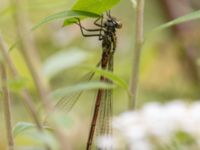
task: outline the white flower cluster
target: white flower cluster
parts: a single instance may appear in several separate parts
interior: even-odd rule
[[[113,123],[113,127],[118,130],[123,137],[127,144],[128,149],[135,150],[152,150],[156,149],[155,147],[156,143],[169,144],[170,142],[175,136],[179,132],[184,133],[193,139],[198,148],[196,149],[200,149],[200,102],[196,102],[191,104],[187,104],[183,102],[179,101],[174,101],[164,105],[157,103],[151,103],[146,105],[141,109],[137,111],[133,112],[127,112],[122,114],[118,117],[114,118]]]

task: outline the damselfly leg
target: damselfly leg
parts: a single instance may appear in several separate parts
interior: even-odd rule
[[[102,31],[104,30],[103,27],[104,27],[103,24],[103,15],[101,16],[94,21],[94,26],[95,24],[98,28],[99,27],[101,28],[93,29],[87,29],[84,27],[82,25],[79,18],[76,18],[78,22],[76,23],[80,28],[82,35],[82,36],[87,37],[99,37],[99,40],[102,40]],[[94,34],[85,34],[83,30],[90,32],[98,32]],[[101,24],[98,23],[99,20],[101,20]]]

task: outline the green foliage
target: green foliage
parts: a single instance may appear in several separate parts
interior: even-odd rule
[[[16,137],[21,134],[27,131],[34,129],[36,129],[36,125],[28,122],[19,122],[14,126],[13,131],[13,136]],[[42,128],[47,129],[51,129],[49,127],[45,126]]]
[[[60,148],[58,141],[53,133],[54,132],[34,132],[30,134],[29,133],[29,137],[31,137],[33,141],[37,142],[38,145],[39,143],[38,147],[40,144],[40,149],[39,147],[38,150],[44,149],[42,148],[41,149],[41,145],[43,147],[45,145],[43,144],[48,145],[49,149],[55,150],[59,150]],[[30,148],[35,150],[36,144],[32,147]]]
[[[16,79],[8,80],[8,84],[10,89],[11,90],[15,92],[19,92],[21,90],[26,87],[27,83],[27,80],[24,78],[18,78]]]
[[[51,21],[59,19],[64,19],[64,18],[66,19],[67,17],[68,21],[65,20],[65,25],[70,25],[68,24],[74,23],[72,19],[75,17],[98,17],[99,15],[94,13],[82,11],[68,10],[70,11],[64,11],[56,13],[47,17],[42,20],[31,29],[34,30],[43,25],[50,22]]]
[[[111,89],[115,87],[114,85],[104,82],[96,81],[92,81],[90,82],[80,83],[75,85],[62,88],[56,90],[51,93],[51,97],[56,98],[60,98],[69,94],[71,94],[77,92],[85,91],[90,90],[105,89]]]
[[[65,19],[63,23],[63,27],[66,26],[70,25],[77,22],[78,21],[77,18],[67,18],[69,19]],[[84,17],[79,17],[79,19],[82,19]]]
[[[5,8],[0,10],[0,16],[5,16],[3,15],[8,14],[14,11],[12,7],[10,6],[9,6]]]
[[[23,133],[24,132],[28,130],[35,129],[36,126],[34,124],[26,122],[18,122],[13,129],[13,135],[14,137],[18,136],[18,135]]]
[[[119,0],[78,0],[73,6],[71,10],[64,11],[51,15],[47,17],[42,20],[31,29],[34,30],[43,25],[44,24],[48,23],[51,21],[59,19],[65,19],[63,25],[64,26],[66,26],[74,23],[78,21],[74,18],[76,17],[80,18],[93,17],[91,18],[99,17],[99,15],[106,11],[110,9],[119,2],[121,1]]]
[[[177,140],[181,143],[188,145],[194,144],[195,143],[195,139],[192,137],[190,137],[192,136],[182,131],[178,131],[180,132],[177,132],[175,136],[176,140]]]
[[[53,77],[62,71],[66,69],[68,69],[75,66],[80,64],[81,63],[88,58],[88,54],[79,48],[72,48],[67,51],[63,50],[64,51],[60,51],[47,59],[44,64],[43,67],[43,72],[45,76],[49,78],[49,79]]]
[[[128,91],[128,84],[123,80],[119,77],[111,72],[109,72],[109,71],[98,68],[88,67],[83,67],[90,70],[91,71],[95,72],[95,73],[103,76],[113,81],[114,83],[122,88],[123,88]]]
[[[110,9],[119,2],[121,1],[119,0],[77,0],[77,1],[72,8],[72,10],[82,10],[94,13],[101,14],[106,11]]]
[[[171,21],[161,25],[153,30],[153,31],[157,31],[165,29],[175,25],[183,23],[189,21],[193,20],[200,19],[200,10],[193,12],[188,14],[184,16],[182,16]]]

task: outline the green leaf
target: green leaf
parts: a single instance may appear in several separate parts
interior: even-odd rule
[[[19,92],[21,90],[26,87],[27,83],[27,79],[23,78],[19,78],[21,77],[11,80],[8,80],[8,84],[10,89],[15,92]]]
[[[79,12],[79,16],[71,17],[64,20],[63,26],[71,25],[72,24],[77,22],[78,20],[74,17],[78,17],[80,19],[84,19],[86,17],[96,18],[100,16],[99,15],[95,13],[84,11],[80,11],[76,10],[78,11],[74,10],[75,12]]]
[[[34,132],[30,134],[29,133],[29,138],[30,136],[33,140],[38,142],[42,144],[39,145],[43,144],[41,145],[48,145],[49,147],[49,149],[54,150],[59,150],[60,148],[58,141],[55,136],[54,133],[55,132]],[[35,150],[36,150],[36,146],[32,149]]]
[[[178,18],[164,24],[163,24],[160,26],[154,29],[153,31],[157,31],[165,29],[178,24],[193,20],[200,19],[200,10],[193,12],[188,14],[184,16],[182,16]]]
[[[71,48],[71,49],[67,51],[65,50],[59,52],[55,54],[46,60],[43,66],[43,72],[46,77],[51,78],[53,77],[62,71],[66,69],[68,69],[81,63],[87,59],[88,58],[88,54],[82,50],[78,48]]]
[[[76,17],[95,17],[93,18],[99,17],[99,15],[94,13],[84,11],[68,10],[69,11],[64,11],[56,13],[47,17],[42,20],[31,29],[34,30],[41,26],[54,20],[61,19],[67,19],[65,18],[70,19]]]
[[[95,13],[100,14],[101,14],[106,11],[110,9],[115,5],[121,1],[119,0],[77,0],[77,2],[73,5],[72,10],[82,10]]]
[[[13,133],[14,137],[15,137],[24,132],[31,129],[35,129],[36,126],[34,124],[26,122],[18,122],[15,126],[13,130]]]
[[[66,26],[70,25],[77,22],[77,19],[75,18],[67,18],[69,19],[65,19],[63,25],[63,27]],[[79,19],[81,19],[80,16]]]
[[[104,89],[111,89],[115,87],[115,86],[109,83],[97,81],[92,81],[94,82],[90,81],[92,82],[80,83],[76,85],[66,87],[58,89],[52,92],[50,96],[54,98],[58,98],[68,95],[72,93],[79,92],[87,90],[91,90]]]
[[[126,82],[116,75],[109,71],[98,68],[88,67],[83,67],[90,70],[96,73],[97,74],[102,75],[111,80],[117,85],[127,90],[128,90],[128,84]]]
[[[18,122],[13,129],[13,136],[15,137],[25,132],[26,131],[34,129],[36,129],[36,125],[28,122]],[[45,126],[42,128],[49,129],[51,129],[49,127]]]

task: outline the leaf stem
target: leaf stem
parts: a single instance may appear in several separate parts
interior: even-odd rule
[[[131,96],[129,104],[129,108],[131,109],[135,109],[136,102],[137,98],[138,89],[139,73],[140,60],[142,47],[143,46],[144,36],[144,26],[143,28],[144,22],[144,8],[145,0],[137,0],[136,15],[136,25],[135,44],[133,60],[133,64],[132,73],[130,89]]]

